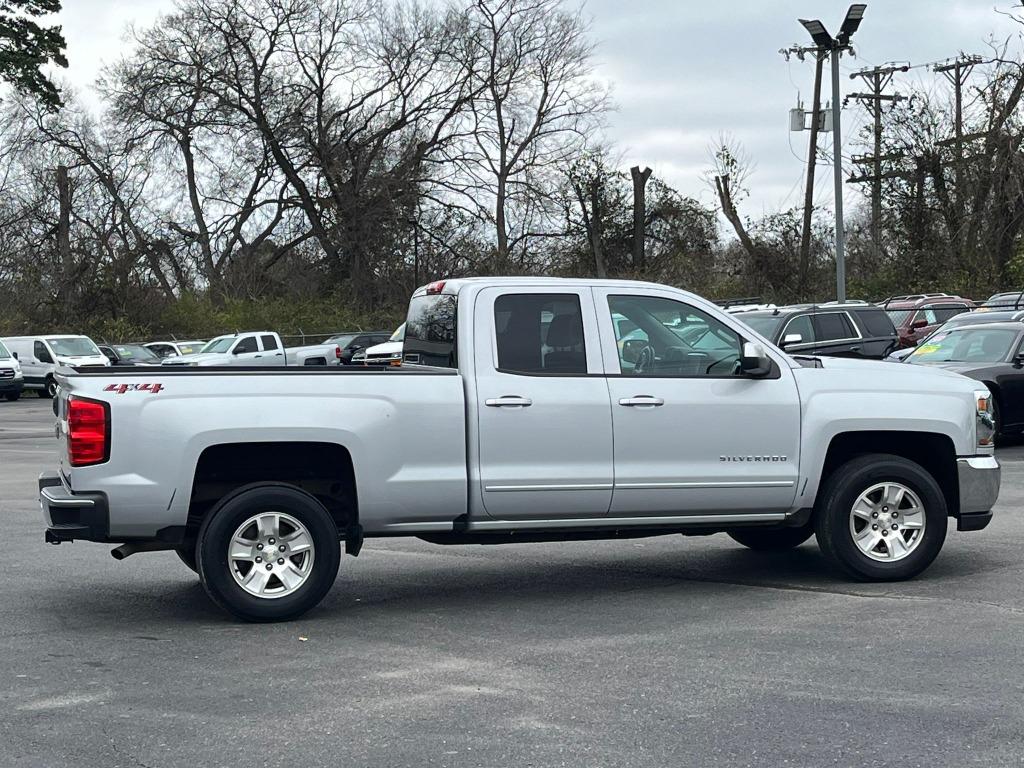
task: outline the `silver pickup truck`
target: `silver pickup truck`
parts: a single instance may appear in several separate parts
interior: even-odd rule
[[[57,401],[60,470],[39,479],[48,542],[83,540],[115,543],[117,559],[142,551],[173,550],[196,571],[211,599],[236,616],[259,622],[294,618],[319,602],[336,579],[342,549],[356,556],[365,537],[414,536],[439,545],[513,543],[725,532],[742,545],[765,551],[797,547],[813,535],[828,558],[855,580],[900,580],[918,575],[937,557],[952,517],[961,531],[982,529],[990,522],[1001,474],[994,456],[991,399],[982,385],[954,374],[919,367],[850,360],[793,359],[709,302],[681,290],[639,282],[504,278],[441,281],[415,291],[409,308],[401,368],[136,368],[61,373]]]

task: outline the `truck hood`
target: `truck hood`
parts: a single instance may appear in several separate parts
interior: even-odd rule
[[[169,356],[163,360],[163,365],[214,365],[225,362],[230,356],[222,353],[198,353],[196,354],[181,356]]]
[[[954,370],[938,366],[909,364],[905,363],[895,364],[891,362],[871,360],[862,360],[846,358],[820,357],[823,370],[847,370],[869,376],[877,376],[882,378],[882,382],[907,382],[918,381],[924,378],[931,380],[936,376],[942,376],[964,380],[966,379]],[[971,388],[977,388],[977,382],[970,381]]]

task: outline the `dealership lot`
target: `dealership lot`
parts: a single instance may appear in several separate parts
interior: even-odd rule
[[[488,766],[845,765],[1024,765],[1024,515],[1024,446],[1002,447],[1003,489],[994,524],[981,533],[950,534],[941,557],[923,577],[905,584],[853,585],[827,570],[813,542],[783,556],[751,553],[725,537],[453,548],[400,539],[369,541],[359,559],[345,558],[335,589],[320,607],[293,624],[236,624],[210,604],[194,576],[170,553],[142,554],[118,564],[102,544],[44,545],[35,489],[35,475],[54,466],[50,402],[31,397],[0,407],[0,509],[5,531],[0,550],[6,569],[0,647],[0,765],[288,765]]]

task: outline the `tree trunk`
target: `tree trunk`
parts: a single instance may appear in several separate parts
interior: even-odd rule
[[[633,166],[631,170],[634,194],[633,208],[634,218],[633,245],[633,260],[634,272],[638,275],[642,275],[646,270],[645,237],[646,203],[645,195],[647,182],[652,173],[650,167],[642,170],[637,166]]]
[[[508,239],[506,213],[507,181],[503,176],[499,176],[497,182],[497,189],[495,211],[495,219],[497,246],[495,265],[495,272],[498,276],[507,274],[509,262]]]
[[[56,236],[57,240],[57,249],[61,264],[62,273],[61,290],[62,308],[65,321],[70,320],[73,316],[75,273],[70,239],[71,192],[67,165],[58,165],[56,172],[56,180],[58,191],[59,213]]]

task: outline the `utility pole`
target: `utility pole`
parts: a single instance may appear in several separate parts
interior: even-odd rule
[[[862,78],[870,88],[870,92],[851,94],[849,98],[859,101],[864,104],[873,119],[873,135],[874,155],[854,158],[854,164],[870,164],[872,173],[851,180],[871,182],[871,228],[872,242],[877,259],[881,252],[882,186],[883,177],[882,164],[884,160],[897,159],[902,155],[896,154],[882,157],[883,126],[882,119],[885,102],[894,105],[905,98],[899,95],[889,95],[882,93],[891,82],[895,73],[909,71],[909,65],[887,65],[860,71],[851,75],[851,79]]]
[[[818,47],[793,46],[779,51],[789,62],[790,56],[796,55],[802,62],[808,54],[815,56],[815,74],[811,112],[810,136],[808,154],[801,240],[799,256],[797,293],[801,300],[805,299],[810,262],[810,253],[814,187],[819,133],[822,128],[821,93],[824,62],[828,55],[827,51]],[[807,129],[802,103],[792,113],[790,131],[801,131]]]
[[[963,145],[966,138],[963,131],[963,89],[973,68],[983,60],[980,56],[970,56],[962,54],[956,60],[934,66],[934,71],[945,76],[953,86],[954,90],[955,110],[955,133],[953,141],[955,162],[956,198],[960,200],[961,190],[961,168],[964,158]]]
[[[839,60],[843,52],[852,50],[850,40],[861,24],[867,5],[862,3],[855,3],[849,8],[838,35],[834,38],[828,32],[820,20],[799,20],[811,36],[813,41],[818,48],[828,52],[831,59],[834,149],[834,179],[836,219],[835,223],[836,291],[838,302],[846,302],[845,253],[845,233],[843,217],[842,140],[841,127],[841,112]]]

